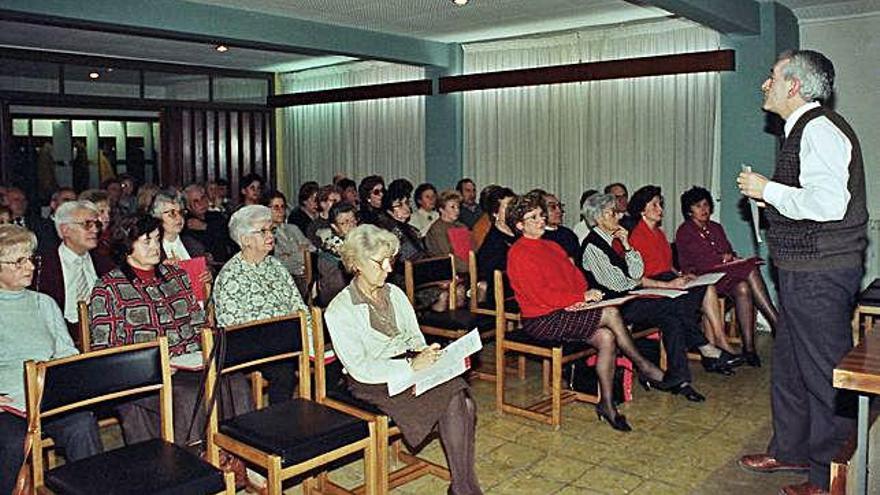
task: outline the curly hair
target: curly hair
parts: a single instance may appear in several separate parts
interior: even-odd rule
[[[160,240],[164,234],[161,220],[147,214],[138,214],[140,215],[125,216],[116,221],[111,228],[110,241],[111,256],[116,265],[131,282],[137,277],[127,260],[128,256],[133,253],[135,242],[141,237],[158,230]],[[160,265],[165,259],[164,249],[160,249]],[[161,272],[157,269],[156,274],[161,278]]]
[[[706,189],[695,185],[690,189],[684,192],[680,197],[681,207],[681,211],[684,218],[690,218],[691,214],[690,208],[705,199],[708,202],[710,214],[714,211],[714,202],[710,192]]]
[[[627,210],[631,218],[635,219],[639,219],[647,206],[647,205],[653,198],[658,196],[662,198],[662,191],[659,186],[651,185],[646,185],[634,192],[629,201]]]
[[[525,216],[530,212],[536,209],[540,209],[543,216],[546,216],[546,203],[543,196],[540,192],[533,191],[521,196],[517,196],[507,205],[505,221],[513,232],[520,232],[521,229],[516,228],[518,223],[522,223]]]

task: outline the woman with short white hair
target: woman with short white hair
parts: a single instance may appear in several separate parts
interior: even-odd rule
[[[474,451],[476,407],[464,378],[458,377],[417,396],[408,391],[392,396],[388,395],[387,383],[394,378],[407,375],[430,366],[441,354],[438,344],[426,345],[413,308],[402,290],[386,282],[399,248],[399,240],[394,234],[372,225],[362,225],[351,231],[346,237],[340,251],[345,268],[355,275],[352,282],[332,300],[326,311],[326,319],[334,350],[341,361],[348,376],[348,388],[356,398],[373,404],[393,419],[409,445],[420,445],[437,427],[451,473],[450,494],[473,495],[482,493],[474,467]]]
[[[248,205],[240,208],[232,216],[229,223],[229,236],[242,248],[222,268],[216,279],[213,296],[217,326],[226,327],[263,319],[293,314],[301,310],[308,310],[296,286],[294,279],[282,263],[270,254],[275,246],[275,232],[270,209],[262,205]],[[292,364],[285,363],[281,366],[271,365],[262,369],[270,383],[268,392],[270,403],[278,403],[290,398],[294,387]]]
[[[23,408],[25,388],[22,370],[25,360],[43,361],[74,355],[78,353],[68,332],[61,312],[54,300],[47,295],[27,289],[31,283],[38,259],[33,256],[38,241],[33,233],[22,227],[14,225],[0,225],[0,350],[0,392],[0,407],[15,400]],[[65,452],[67,461],[71,462],[100,453],[102,449],[95,419],[91,412],[78,412],[45,422],[43,428]],[[0,493],[11,493],[23,460],[23,444],[27,430],[27,421],[22,417],[0,411]]]

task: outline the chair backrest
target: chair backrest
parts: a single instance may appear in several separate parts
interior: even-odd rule
[[[167,338],[161,336],[157,341],[110,348],[45,362],[26,361],[25,369],[28,427],[33,431],[32,442],[34,480],[42,482],[42,445],[40,441],[42,420],[77,409],[105,402],[152,392],[158,392],[160,400],[162,438],[172,443],[174,438],[171,414],[171,377]]]
[[[88,308],[88,301],[80,301],[77,303],[78,323],[80,341],[80,351],[84,353],[91,351],[90,340],[89,315]]]
[[[476,253],[472,250],[470,250],[468,258],[469,290],[469,292],[472,296],[469,301],[469,308],[472,313],[480,313],[483,308],[479,308],[478,299],[475,294],[478,294],[478,287],[479,277],[477,267],[477,262]]]
[[[455,308],[455,298],[456,294],[455,287],[456,276],[454,260],[454,255],[450,254],[446,256],[427,258],[413,261],[409,260],[405,261],[404,266],[405,287],[407,296],[412,304],[415,300],[415,291],[421,288],[433,286],[447,286],[450,292],[449,307]]]

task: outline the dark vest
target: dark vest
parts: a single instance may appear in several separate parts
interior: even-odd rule
[[[595,229],[591,229],[581,245],[579,258],[576,262],[578,267],[582,269],[587,279],[590,288],[602,290],[605,294],[605,299],[617,298],[625,294],[619,293],[608,288],[598,282],[588,266],[584,266],[583,259],[583,255],[588,245],[593,245],[605,254],[612,265],[618,268],[628,277],[630,277],[626,260],[617,253],[600,235],[596,233]]]
[[[800,117],[783,144],[777,160],[773,181],[789,186],[799,188],[801,140],[806,124],[817,117],[825,116],[850,140],[852,147],[851,160],[848,166],[849,176],[847,187],[851,197],[844,218],[838,221],[820,222],[809,220],[793,220],[782,215],[769,204],[766,212],[770,227],[767,232],[768,246],[774,262],[780,269],[801,271],[848,268],[861,266],[867,243],[866,232],[867,216],[865,184],[862,155],[858,139],[849,124],[836,113],[822,106],[810,110]]]

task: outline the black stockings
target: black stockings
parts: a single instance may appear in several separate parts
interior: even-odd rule
[[[776,328],[778,317],[777,309],[768,295],[766,287],[758,269],[754,269],[750,274],[747,280],[741,282],[735,286],[733,295],[736,313],[745,352],[754,352],[754,336],[756,315],[755,307],[761,312],[770,324],[772,328]]]
[[[442,445],[445,453],[451,476],[451,493],[458,495],[482,495],[475,469],[475,439],[476,405],[464,389],[453,396],[448,405],[446,413],[439,422],[439,432]]]

